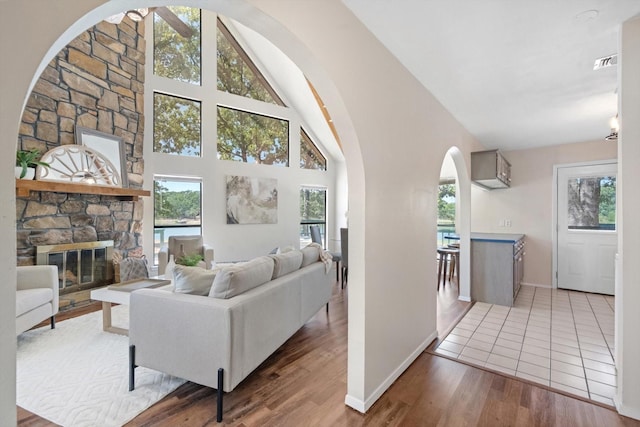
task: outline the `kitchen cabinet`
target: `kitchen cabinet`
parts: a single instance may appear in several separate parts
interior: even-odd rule
[[[512,306],[519,290],[524,274],[525,236],[521,234],[481,233],[471,233],[471,299],[476,301],[507,306]]]
[[[511,184],[511,165],[498,150],[486,150],[488,151],[471,152],[471,178],[473,183],[486,189],[491,189],[508,188]]]

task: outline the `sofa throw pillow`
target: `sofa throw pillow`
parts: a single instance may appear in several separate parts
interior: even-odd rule
[[[179,265],[179,264],[174,267],[173,273],[174,293],[186,293],[196,295],[208,295],[213,284],[213,282],[219,270],[207,270],[203,268],[195,266],[195,267]]]
[[[303,257],[302,252],[298,251],[293,251],[282,254],[271,255],[274,261],[274,268],[273,272],[272,279],[275,279],[282,276],[290,273],[299,269],[302,263]]]
[[[215,277],[209,296],[217,298],[227,299],[245,292],[270,281],[273,273],[274,265],[274,260],[269,256],[261,256],[250,261],[223,268]]]
[[[303,257],[302,263],[300,268],[304,267],[316,262],[320,259],[320,251],[318,246],[314,246],[318,244],[311,244],[301,250]]]
[[[148,266],[146,258],[141,258],[130,257],[122,259],[120,262],[119,260],[120,280],[122,282],[124,282],[136,279],[146,278],[150,277],[149,276]]]

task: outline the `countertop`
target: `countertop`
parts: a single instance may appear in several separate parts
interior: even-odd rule
[[[472,232],[470,238],[471,240],[480,241],[491,242],[495,242],[514,243],[523,238],[524,238],[524,234],[495,233],[476,233]]]

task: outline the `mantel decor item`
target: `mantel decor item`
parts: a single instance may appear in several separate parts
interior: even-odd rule
[[[111,162],[115,168],[116,173],[119,177],[120,187],[128,188],[128,177],[124,142],[122,138],[114,135],[87,128],[80,126],[75,126],[75,140],[76,144],[87,147],[94,151],[99,153]]]
[[[41,180],[59,181],[64,182],[118,187],[122,187],[122,183],[115,167],[110,161],[101,154],[89,148],[76,145],[64,145],[55,148],[44,154],[41,160],[48,163],[48,167],[37,166],[36,175],[36,179]]]
[[[40,154],[39,150],[34,149],[32,150],[18,150],[16,153],[16,178],[23,179],[33,179],[35,176],[35,168],[38,166],[49,167],[49,163],[37,160],[39,158]]]

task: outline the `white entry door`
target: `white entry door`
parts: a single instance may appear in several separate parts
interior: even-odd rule
[[[557,219],[557,278],[558,288],[614,295],[615,255],[617,249],[616,210],[616,186],[617,166],[616,162],[596,165],[565,167],[559,167],[557,171]]]

